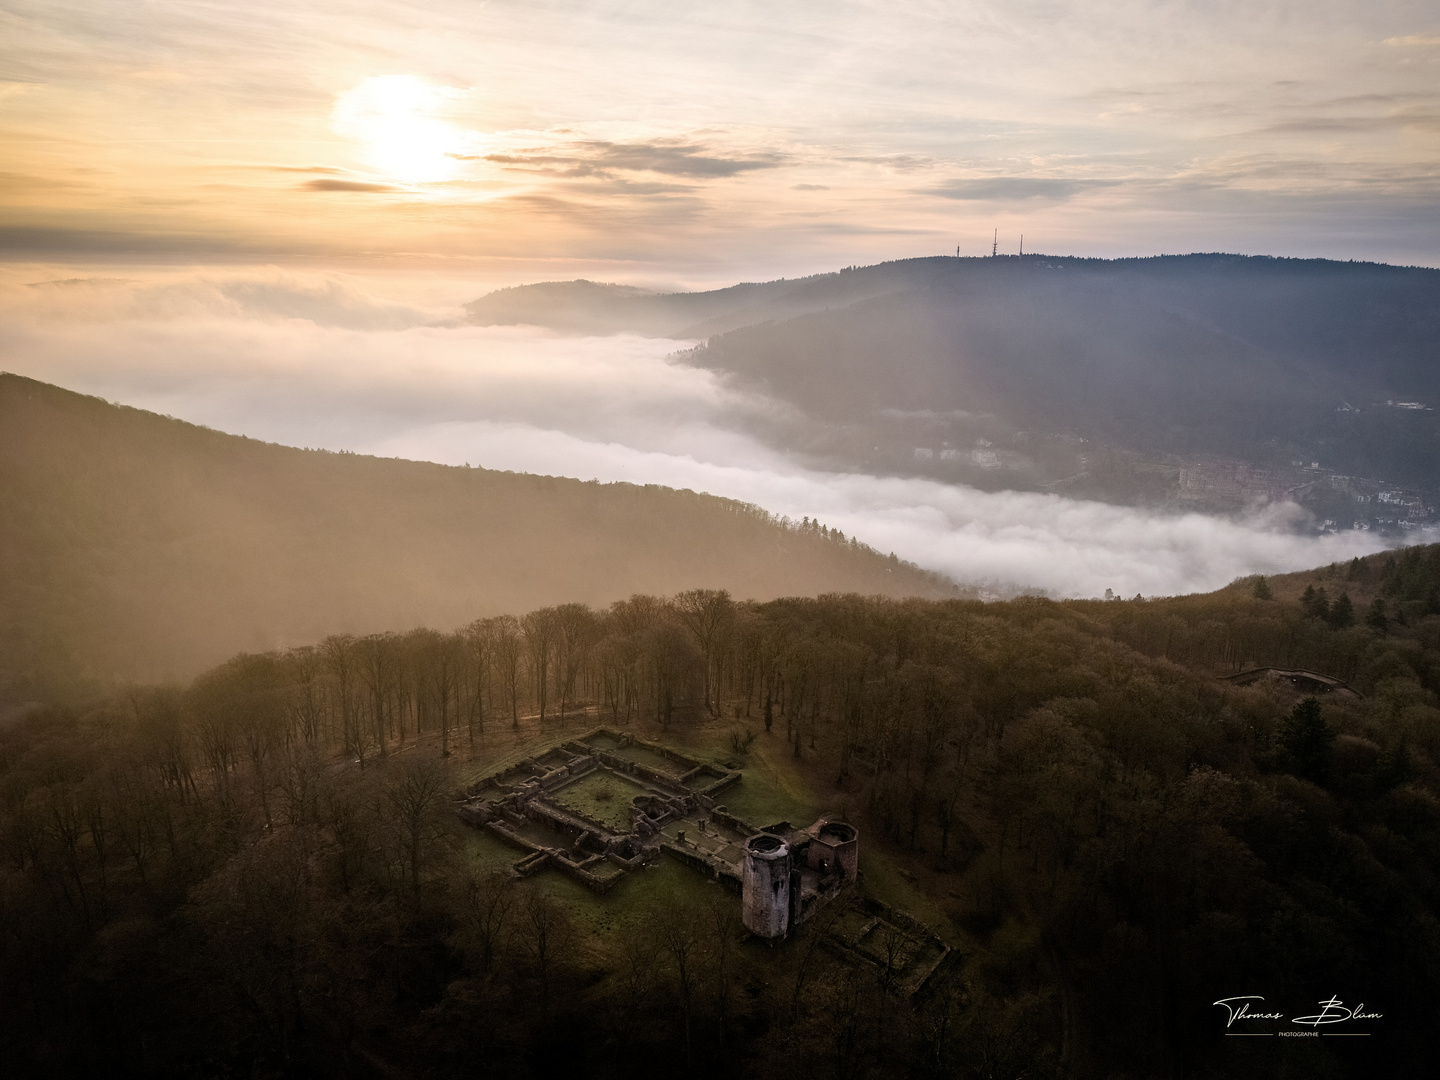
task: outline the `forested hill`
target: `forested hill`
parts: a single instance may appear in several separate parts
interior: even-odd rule
[[[741,603],[705,590],[622,601],[599,612],[574,603],[476,621],[461,631],[343,636],[228,661],[183,687],[139,688],[81,705],[46,709],[0,729],[0,1056],[13,1076],[583,1077],[631,1080],[640,1061],[698,1080],[1178,1077],[1431,1080],[1435,1002],[1440,1000],[1440,556],[1438,545],[1387,553],[1268,585],[1256,578],[1208,595],[1111,601],[930,601],[834,596]],[[478,778],[541,755],[598,723],[744,769],[724,798],[768,819],[837,810],[861,831],[859,894],[923,918],[960,961],[912,998],[896,992],[901,936],[870,938],[865,951],[819,946],[876,929],[819,915],[779,946],[741,938],[736,898],[684,865],[683,833],[662,859],[598,897],[560,873],[514,874],[518,852],[461,824],[452,800]],[[1241,684],[1219,677],[1257,666],[1313,669],[1351,687],[1307,698],[1285,678]],[[1360,1037],[1238,1038],[1300,1031],[1330,998],[1357,1015],[1328,1029]],[[1218,1003],[1244,993],[1264,999],[1266,1015],[1232,1023]],[[1371,597],[1358,618],[1334,607],[1339,595]]]
[[[1073,491],[1114,501],[1163,501],[1154,467],[1209,468],[1200,459],[1216,454],[1280,472],[1237,494],[1240,502],[1264,489],[1295,488],[1317,477],[1287,475],[1300,464],[1347,480],[1355,476],[1439,496],[1440,456],[1440,270],[1364,263],[1199,254],[1111,260],[1043,256],[917,259],[703,293],[644,296],[582,283],[555,283],[496,292],[468,306],[472,322],[530,322],[597,333],[621,330],[709,338],[690,359],[794,405],[812,422],[786,439],[871,471],[919,471],[985,486],[1040,488],[1085,474]],[[1307,504],[1322,518],[1361,518],[1363,507]],[[1209,485],[1194,476],[1168,497],[1198,498]],[[1102,461],[1101,447],[1146,461]]]
[[[190,674],[233,653],[313,640],[330,633],[425,625],[452,627],[485,615],[575,600],[601,604],[638,592],[665,593],[703,586],[755,598],[835,592],[932,596],[954,595],[950,583],[831,533],[785,525],[753,506],[689,491],[573,480],[287,448],[214,431],[11,375],[0,376],[0,681],[0,698],[45,697],[56,679],[151,679]]]
[[[630,332],[679,338],[701,338],[747,326],[835,308],[914,287],[928,287],[976,260],[912,259],[797,279],[741,284],[706,292],[662,293],[584,280],[541,283],[498,290],[464,306],[468,322],[477,325],[535,325],[572,333],[595,334]]]

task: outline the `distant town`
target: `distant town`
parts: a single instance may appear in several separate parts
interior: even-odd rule
[[[1293,502],[1311,512],[1315,532],[1370,530],[1402,534],[1438,523],[1434,494],[1398,485],[1379,478],[1350,475],[1326,468],[1321,460],[1296,457],[1284,462],[1261,465],[1221,455],[1148,455],[1065,435],[1038,435],[1022,432],[1011,438],[1009,447],[988,438],[977,438],[969,445],[916,446],[910,449],[909,471],[953,482],[966,482],[988,489],[1003,487],[1033,488],[1085,498],[1222,513],[1235,512],[1266,503]],[[1386,402],[1390,408],[1429,409],[1418,402]],[[1058,479],[1041,478],[1041,474],[1063,473]]]

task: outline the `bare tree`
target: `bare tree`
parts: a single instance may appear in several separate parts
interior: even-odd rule
[[[319,798],[324,769],[324,764],[315,747],[307,743],[294,745],[285,750],[278,771],[278,784],[284,805],[287,823],[293,825],[317,822],[319,818]]]
[[[65,867],[74,883],[86,932],[91,931],[92,923],[89,895],[85,886],[85,876],[82,866],[81,846],[86,827],[83,810],[73,786],[68,784],[52,784],[46,789],[47,831],[58,847]]]
[[[709,925],[713,938],[711,953],[714,967],[719,1043],[723,1051],[726,1042],[730,1007],[731,959],[735,943],[741,929],[736,905],[727,897],[712,899],[708,909]]]
[[[483,739],[487,697],[489,693],[496,648],[493,620],[476,620],[463,631],[466,679],[462,680],[468,700],[465,708],[468,742],[473,747],[477,727]]]
[[[491,972],[514,901],[514,892],[510,875],[497,871],[474,873],[465,881],[464,910],[467,925],[478,953],[480,970],[484,973]]]
[[[727,591],[698,589],[679,593],[674,597],[673,607],[682,625],[688,630],[700,652],[703,665],[703,695],[705,708],[713,716],[719,713],[719,692],[711,693],[715,682],[714,670],[721,640],[734,618],[734,605]]]
[[[122,762],[113,775],[115,820],[114,829],[121,845],[130,857],[143,887],[148,891],[151,887],[147,871],[158,845],[155,806],[156,801],[166,797],[164,789],[154,787],[142,769],[132,760]]]
[[[360,727],[357,703],[358,660],[354,638],[350,635],[333,635],[323,640],[320,647],[327,666],[335,680],[341,721],[343,749],[348,753],[355,753],[362,768],[364,767],[364,756],[368,741]]]
[[[530,667],[540,722],[544,724],[547,708],[551,666],[555,648],[556,628],[556,614],[554,608],[543,608],[529,613],[522,618],[521,625],[530,662]]]
[[[669,616],[664,602],[651,596],[635,595],[628,600],[615,602],[605,615],[606,655],[613,665],[616,698],[613,704],[613,714],[617,716],[623,706],[625,724],[640,709],[646,677],[645,673],[646,661],[655,628]]]
[[[323,685],[320,678],[323,667],[323,657],[319,650],[311,645],[289,650],[285,657],[291,670],[288,706],[291,726],[307,744],[313,745],[320,740],[324,713]]]
[[[671,620],[662,620],[653,625],[645,636],[644,644],[649,663],[649,671],[654,701],[656,721],[667,730],[673,719],[675,707],[686,699],[694,671],[699,662],[688,635]]]
[[[439,762],[433,757],[414,752],[399,757],[384,781],[382,792],[400,841],[400,848],[413,892],[418,894],[421,888],[421,874],[428,848],[442,833],[437,818],[446,790],[445,774]]]
[[[439,726],[442,757],[448,757],[452,708],[458,705],[458,693],[462,663],[462,641],[457,635],[444,635],[432,630],[424,629],[414,631],[406,637],[414,670],[417,698],[424,716],[434,716]]]
[[[588,664],[595,634],[596,620],[593,612],[585,604],[569,603],[554,609],[555,633],[554,637],[560,694],[560,718],[563,725],[568,705],[576,695],[578,676]]]
[[[513,730],[519,730],[518,709],[520,672],[523,653],[523,642],[520,625],[514,617],[506,615],[487,620],[492,636],[495,662],[499,680],[509,705]]]
[[[625,934],[623,945],[624,965],[619,974],[625,991],[625,1008],[627,1021],[632,1022],[655,987],[655,969],[658,958],[659,946],[652,934],[646,933]]]
[[[680,905],[671,905],[661,911],[656,921],[656,928],[661,945],[673,968],[676,976],[682,1016],[686,1071],[690,1071],[693,1066],[692,1049],[692,1005],[698,965],[701,940],[700,928],[694,912]]]
[[[519,927],[519,939],[535,969],[540,988],[542,1026],[548,1027],[551,986],[557,956],[568,939],[570,927],[563,911],[558,905],[537,891],[532,891],[526,899]]]
[[[397,635],[388,632],[364,637],[358,642],[359,667],[370,704],[370,720],[375,739],[381,756],[386,756],[389,727],[389,713],[398,680],[400,661]]]

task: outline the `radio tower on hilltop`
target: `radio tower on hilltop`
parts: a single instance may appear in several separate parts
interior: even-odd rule
[[[998,229],[996,227],[992,241],[992,257],[997,257],[998,253]]]

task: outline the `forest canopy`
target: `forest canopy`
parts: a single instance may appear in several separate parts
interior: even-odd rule
[[[749,603],[715,589],[631,598],[598,610],[577,602],[477,620],[459,631],[334,635],[309,646],[238,656],[183,686],[156,686],[27,717],[0,733],[3,1055],[49,1071],[184,1075],[199,1067],[264,1074],[469,1075],[478,1059],[510,1074],[547,1075],[560,1061],[600,1076],[626,1074],[634,1060],[688,1060],[699,1075],[789,1075],[818,1061],[841,1076],[1424,1075],[1440,959],[1440,706],[1440,545],[1176,599],[990,603],[827,596]],[[944,990],[920,1002],[894,1001],[883,981],[818,958],[805,937],[778,951],[745,948],[723,903],[688,891],[567,902],[479,865],[451,808],[464,780],[487,762],[598,722],[758,762],[860,825],[872,879],[899,871],[966,959]],[[1253,991],[1295,1012],[1334,992],[1384,1015],[1369,1040],[1226,1040],[1214,1000]],[[1307,697],[1280,680],[1238,686],[1219,677],[1264,666],[1326,673],[1345,690]],[[1343,596],[1355,617],[1333,616]]]

